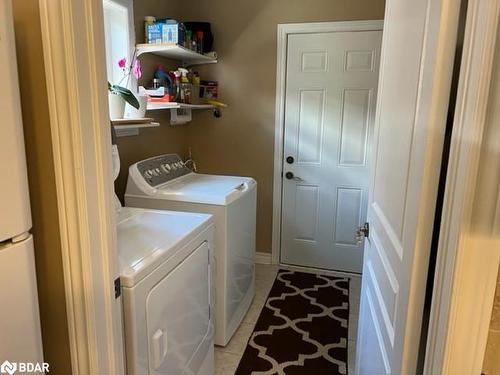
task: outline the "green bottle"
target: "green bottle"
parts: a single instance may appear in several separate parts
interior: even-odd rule
[[[192,48],[192,31],[190,30],[186,30],[184,43],[184,47],[190,49]]]

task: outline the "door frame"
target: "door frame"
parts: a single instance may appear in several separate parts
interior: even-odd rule
[[[288,35],[293,34],[327,33],[336,32],[361,31],[379,31],[383,30],[383,20],[368,20],[364,21],[349,21],[329,22],[301,23],[279,24],[277,32],[277,62],[276,85],[275,130],[274,164],[273,191],[273,213],[272,236],[272,249],[271,256],[272,264],[280,264],[281,240],[281,232],[283,181],[282,177],[284,153],[284,146],[286,83],[287,53],[287,47]]]
[[[469,0],[459,85],[446,183],[430,320],[425,363],[424,374],[463,375],[481,374],[487,340],[500,260],[500,181],[488,180],[490,194],[482,194],[484,186],[479,185],[479,171],[482,152],[487,151],[482,141],[487,122],[487,114],[490,95],[490,84],[497,40],[497,29],[499,25],[500,0]],[[480,227],[471,225],[478,206],[490,207],[493,220]],[[489,152],[487,156],[500,163],[500,153]],[[491,194],[491,189],[498,194]]]
[[[499,235],[492,230],[500,226],[500,185],[496,201],[485,202],[485,196],[474,202],[478,177],[479,161],[482,148],[481,140],[486,124],[487,105],[500,9],[500,0],[469,0],[466,31],[461,69],[461,81],[456,110],[457,117],[455,121],[449,163],[437,264],[425,362],[424,374],[440,374],[447,375],[480,373],[485,350],[500,258],[500,251],[493,251],[482,257],[477,257],[478,246],[498,247]],[[335,26],[340,26],[340,32],[351,22],[335,22],[333,23],[293,24],[278,25],[278,38],[274,164],[272,255],[272,264],[279,264],[281,232],[281,213],[284,110],[286,71],[287,36],[294,33],[339,31]],[[491,223],[490,236],[477,243],[471,243],[472,236],[469,231],[474,203],[495,206],[495,220]],[[473,349],[464,350],[466,343],[470,343],[470,319],[478,321]],[[384,21],[367,21],[367,26],[380,23]],[[482,280],[476,277],[478,268],[483,275]]]
[[[119,314],[112,290],[115,269],[116,235],[112,203],[113,185],[111,179],[111,144],[105,93],[104,42],[103,26],[99,22],[103,10],[99,0],[40,0],[44,56],[50,109],[52,138],[63,246],[63,262],[73,374],[102,373],[123,374],[123,352]],[[475,266],[468,263],[472,254],[466,252],[461,231],[467,229],[471,216],[468,206],[472,205],[481,145],[469,141],[480,139],[485,125],[484,117],[488,92],[500,0],[469,0],[468,47],[462,68],[469,84],[477,94],[465,95],[466,90],[462,88],[462,122],[454,137],[449,173],[464,179],[453,187],[448,181],[442,230],[446,238],[441,240],[435,291],[440,292],[434,300],[429,340],[436,340],[428,347],[427,374],[452,363],[479,365],[482,360],[492,302],[492,298],[485,298],[494,286],[493,274],[498,270],[498,262],[484,261],[484,268],[490,275],[481,286],[489,291],[481,297],[480,316],[474,316],[482,322],[475,350],[462,351],[454,344],[470,338],[469,332],[460,328],[460,318],[466,308],[469,313],[476,310],[477,296],[466,291],[477,289],[477,280],[460,276]],[[284,98],[287,35],[292,33],[346,31],[356,30],[382,30],[382,21],[329,22],[278,25],[278,50],[273,207],[273,263],[279,263],[282,179]],[[500,222],[500,206],[497,202],[496,223]],[[82,45],[77,36],[89,38]],[[76,82],[81,89],[75,92]],[[467,168],[457,176],[462,167]],[[85,96],[90,91],[95,95]]]
[[[104,47],[103,7],[100,0],[39,0],[42,37],[56,184],[63,266],[64,282],[72,370],[72,374],[124,374],[124,357],[120,299],[115,299],[114,281],[118,274],[115,212],[113,206],[113,185],[111,169],[111,132],[107,102],[107,84]]]

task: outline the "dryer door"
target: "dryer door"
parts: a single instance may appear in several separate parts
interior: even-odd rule
[[[205,242],[153,288],[147,298],[146,305],[150,375],[170,375],[188,373],[197,374],[202,364],[203,359],[208,355],[208,349],[214,344],[200,345],[206,342],[211,334],[210,324],[210,292],[211,282],[210,278],[209,247]],[[207,351],[207,353],[198,353],[202,350]]]

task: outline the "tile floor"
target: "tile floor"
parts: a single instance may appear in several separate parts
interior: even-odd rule
[[[256,277],[255,296],[249,310],[242,323],[229,343],[226,347],[215,347],[215,359],[216,375],[234,375],[249,338],[253,330],[255,324],[264,305],[277,274],[278,267],[273,265],[266,265],[256,264]],[[354,374],[354,365],[356,345],[357,329],[357,323],[359,311],[359,304],[361,284],[361,276],[351,276],[350,289],[350,308],[349,325],[348,348],[348,362],[349,374]],[[285,268],[296,269],[292,267],[280,267]],[[336,273],[328,272],[331,275]],[[300,268],[295,270],[302,271]]]

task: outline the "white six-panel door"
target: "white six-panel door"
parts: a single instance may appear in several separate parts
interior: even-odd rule
[[[373,162],[368,211],[370,233],[365,245],[357,350],[356,375],[415,375],[416,369],[422,314],[440,167],[456,40],[456,12],[451,8],[442,9],[447,1],[440,0],[389,0],[386,4],[374,142]],[[441,11],[445,12],[449,19],[441,18]]]
[[[356,228],[365,222],[368,195],[370,147],[374,121],[382,31],[343,31],[305,34],[292,34],[288,35],[285,102],[281,258],[281,263],[355,272],[362,272],[363,246],[356,241]]]

